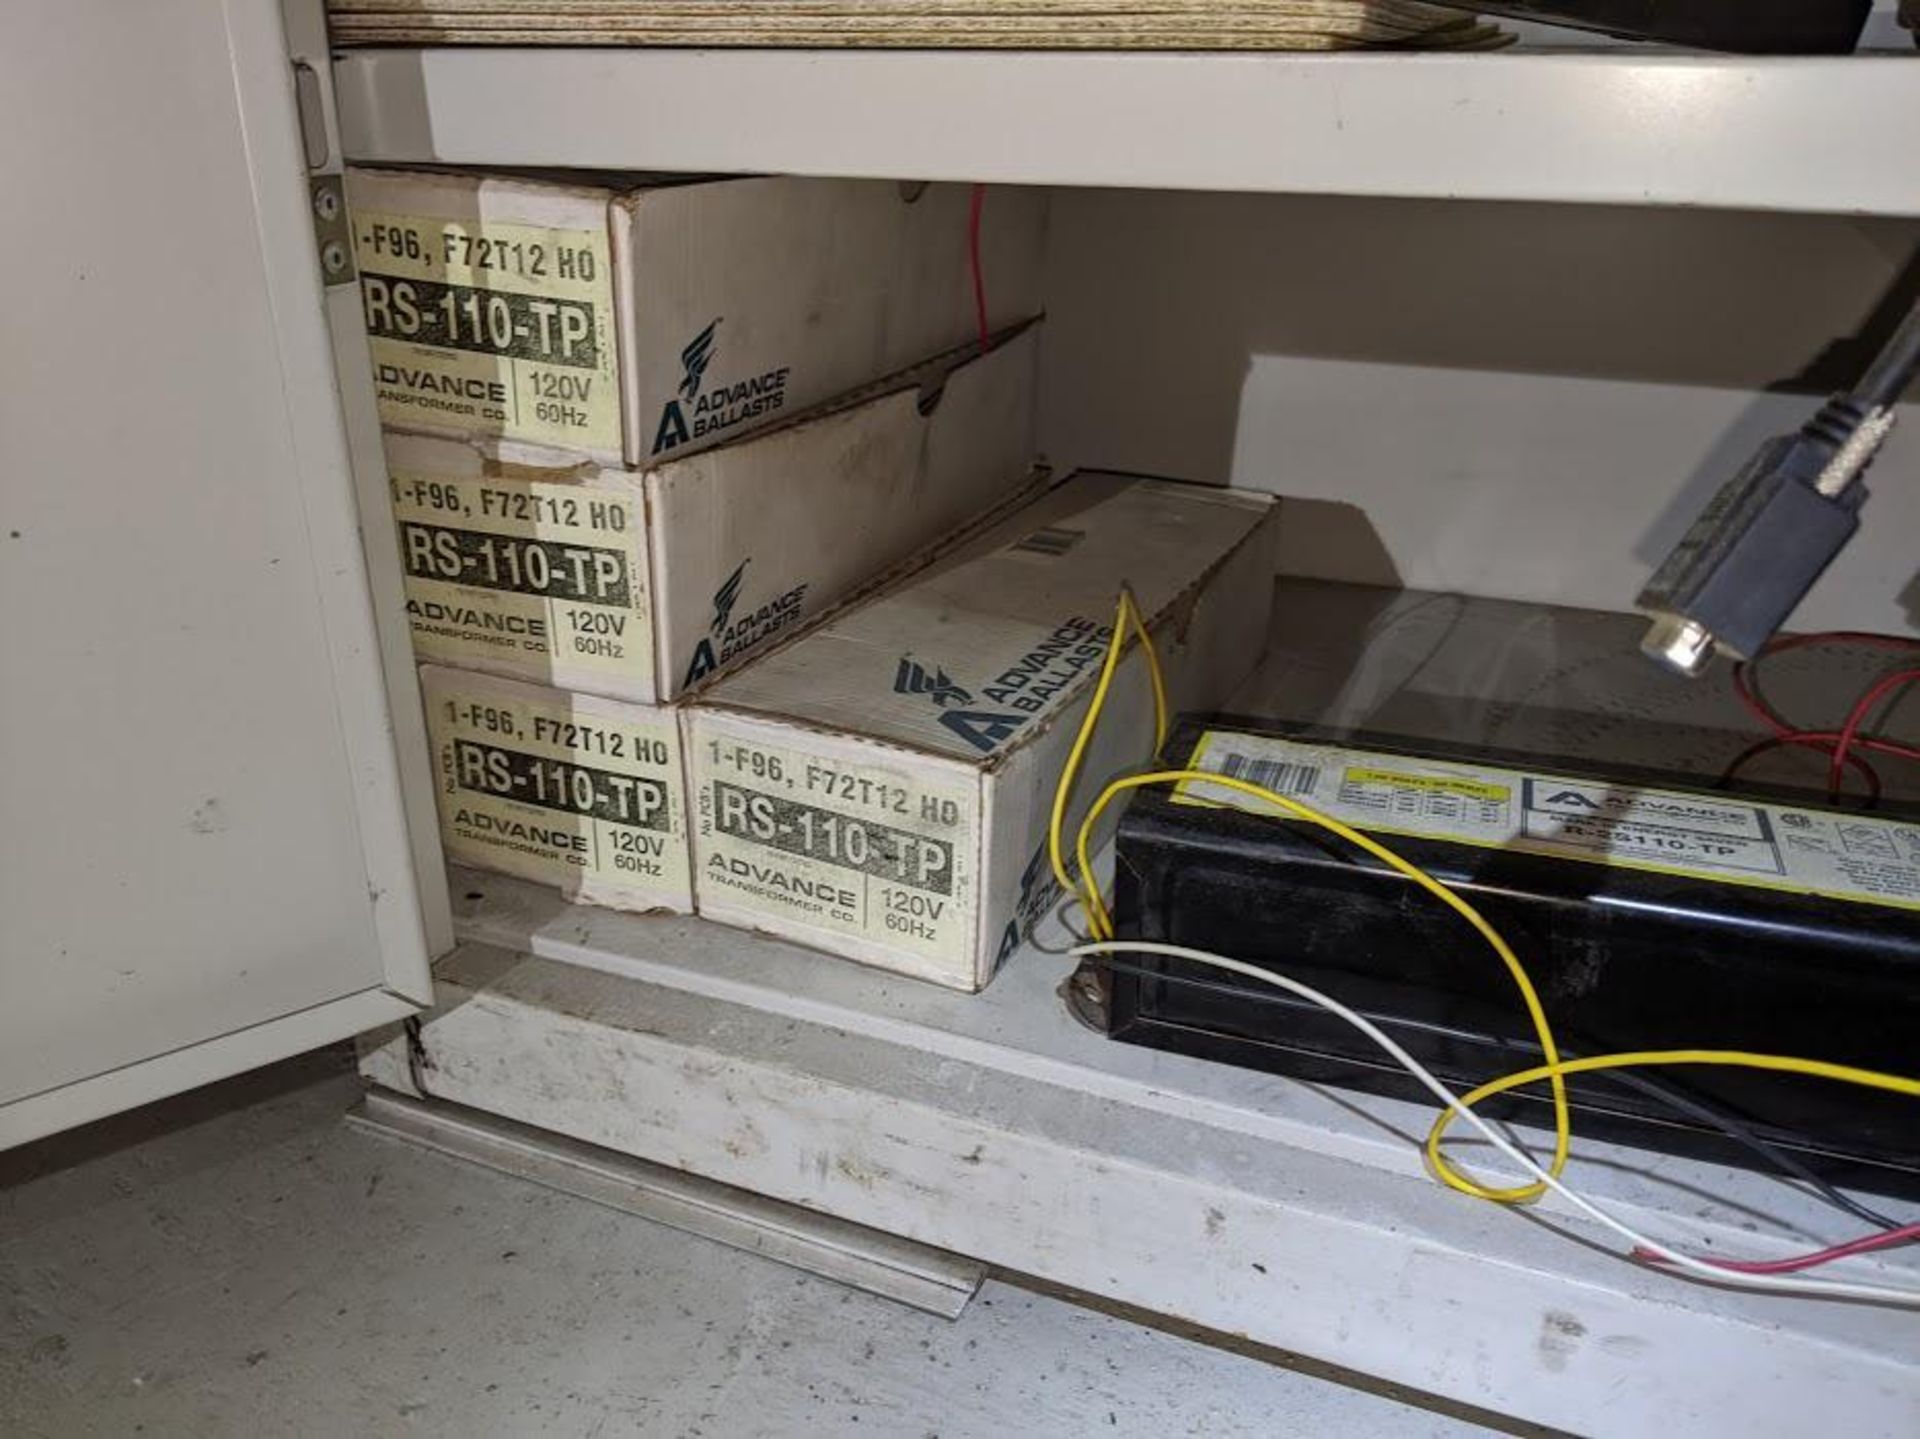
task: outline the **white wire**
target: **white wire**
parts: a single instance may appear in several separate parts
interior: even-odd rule
[[[1473,1126],[1497,1151],[1586,1215],[1672,1265],[1722,1285],[1810,1297],[1858,1299],[1907,1306],[1920,1306],[1920,1290],[1724,1270],[1641,1234],[1567,1186],[1511,1142],[1367,1018],[1305,983],[1240,960],[1192,948],[1159,942],[1118,940],[1077,945],[1069,953],[1081,957],[1121,953],[1143,953],[1177,958],[1241,974],[1300,996],[1344,1020],[1380,1047],[1459,1118]]]

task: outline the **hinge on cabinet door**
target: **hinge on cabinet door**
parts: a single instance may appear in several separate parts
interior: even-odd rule
[[[319,73],[304,61],[293,62],[295,97],[306,164],[310,174],[310,202],[323,285],[335,285],[353,281],[356,277],[341,174],[324,170],[332,158]]]
[[[355,273],[342,176],[336,173],[310,175],[311,206],[323,285],[334,285],[354,281]]]

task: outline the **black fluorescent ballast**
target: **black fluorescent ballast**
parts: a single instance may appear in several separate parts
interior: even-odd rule
[[[1920,826],[1912,814],[1860,814],[1641,773],[1604,775],[1377,737],[1329,739],[1237,720],[1187,718],[1167,745],[1169,763],[1239,776],[1292,796],[1374,836],[1466,897],[1504,934],[1529,970],[1565,1055],[1689,1047],[1775,1052],[1913,1075],[1920,1068]],[[1430,894],[1311,823],[1217,804],[1201,786],[1138,790],[1122,816],[1117,839],[1115,918],[1118,935],[1197,947],[1278,969],[1365,1013],[1458,1090],[1539,1063],[1540,1052],[1514,981],[1484,940]],[[1889,1193],[1920,1194],[1920,1106],[1908,1098],[1828,1081],[1745,1070],[1689,1067],[1570,1078],[1577,1132],[1757,1166],[1753,1151],[1726,1138],[1726,1117],[1833,1181]],[[1126,955],[1111,967],[1107,1022],[1116,1039],[1428,1102],[1432,1098],[1351,1027],[1302,1000],[1242,977],[1169,959]],[[1534,1123],[1551,1122],[1544,1084],[1485,1111]],[[1649,1080],[1679,1094],[1676,1104],[1641,1087]]]

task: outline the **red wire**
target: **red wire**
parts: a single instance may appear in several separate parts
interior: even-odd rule
[[[1771,643],[1763,652],[1760,658],[1816,644],[1849,643],[1868,647],[1911,651],[1920,650],[1920,641],[1865,632],[1835,631],[1782,638]],[[1778,735],[1809,733],[1797,729],[1766,704],[1753,687],[1753,674],[1756,661],[1736,665],[1731,675],[1738,700],[1763,724]],[[1920,758],[1920,748],[1869,736],[1857,741],[1862,747],[1907,758]]]
[[[1857,736],[1850,748],[1865,750],[1900,758],[1920,760],[1920,746],[1892,740],[1876,735]],[[1782,725],[1775,732],[1774,739],[1781,743],[1812,743],[1821,748],[1827,748],[1839,741],[1841,730],[1801,730]]]
[[[1920,760],[1920,747],[1858,733],[1883,697],[1907,685],[1920,682],[1920,669],[1896,671],[1880,678],[1856,701],[1839,731],[1799,730],[1771,708],[1752,685],[1752,665],[1744,662],[1734,667],[1732,681],[1737,698],[1773,735],[1743,750],[1722,773],[1725,782],[1750,760],[1777,747],[1798,746],[1829,752],[1829,791],[1837,802],[1849,763],[1860,769],[1869,786],[1869,804],[1878,799],[1881,789],[1878,774],[1856,749]],[[1802,1271],[1852,1256],[1920,1240],[1920,1223],[1893,1228],[1819,1251],[1772,1261],[1740,1261],[1698,1256],[1705,1263],[1734,1273],[1778,1274]],[[1786,651],[1822,644],[1841,643],[1906,652],[1920,651],[1920,640],[1862,632],[1836,631],[1781,638],[1769,644],[1754,661]],[[1635,1257],[1647,1262],[1664,1263],[1660,1255],[1636,1248]]]
[[[1699,1256],[1701,1262],[1732,1272],[1751,1274],[1772,1274],[1791,1273],[1813,1268],[1838,1260],[1920,1240],[1920,1224],[1909,1224],[1876,1233],[1822,1250],[1777,1260],[1765,1261],[1730,1260]],[[1635,1258],[1654,1263],[1666,1262],[1650,1250],[1636,1248],[1633,1252]]]
[[[983,353],[992,347],[992,337],[988,317],[989,313],[981,252],[981,228],[986,189],[985,184],[975,183],[971,189],[968,236],[969,260],[975,306],[978,340]]]
[[[1920,680],[1920,668],[1895,672],[1880,679],[1856,704],[1843,725],[1833,751],[1829,774],[1829,787],[1837,792],[1843,782],[1845,765],[1860,729],[1875,706],[1884,696]]]
[[[1879,798],[1880,788],[1877,772],[1854,751],[1862,750],[1909,759],[1920,759],[1920,747],[1858,732],[1878,697],[1898,686],[1882,682],[1856,705],[1849,717],[1852,726],[1838,731],[1810,731],[1794,726],[1770,706],[1759,693],[1754,683],[1757,661],[1773,655],[1810,646],[1841,643],[1906,652],[1920,651],[1920,640],[1858,631],[1831,631],[1779,638],[1768,644],[1754,661],[1735,665],[1732,675],[1733,692],[1746,709],[1773,734],[1773,740],[1748,747],[1723,771],[1723,783],[1748,761],[1779,745],[1798,745],[1822,750],[1830,754],[1829,793],[1836,804],[1841,798],[1847,764],[1858,768],[1869,784],[1869,803]]]
[[[1838,738],[1838,732],[1792,732],[1764,738],[1744,750],[1722,771],[1721,784],[1727,783],[1748,763],[1762,754],[1783,746],[1798,745],[1827,752]],[[1868,804],[1876,803],[1883,790],[1877,771],[1858,754],[1848,753],[1846,763],[1857,766],[1868,784]]]
[[[1867,631],[1835,630],[1777,637],[1764,648],[1763,655],[1771,655],[1812,646],[1846,643],[1864,647],[1920,651],[1920,639]]]

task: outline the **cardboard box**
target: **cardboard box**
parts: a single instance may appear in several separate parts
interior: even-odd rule
[[[775,177],[695,180],[624,177],[600,185],[488,174],[351,169],[347,192],[382,421],[394,427],[492,442],[506,458],[538,460],[557,448],[614,464],[693,452],[909,367],[978,333],[969,256],[969,186]],[[991,328],[999,329],[1039,313],[1046,196],[1039,189],[994,189],[983,206],[980,249]]]
[[[423,665],[420,674],[434,762],[443,844],[448,859],[553,885],[574,899],[625,910],[691,913],[687,818],[680,738],[673,711],[577,695],[482,675]]]
[[[702,914],[961,989],[978,989],[1056,895],[1044,852],[1054,786],[1103,660],[1119,589],[1129,584],[1148,618],[1177,708],[1215,708],[1253,667],[1263,649],[1273,583],[1273,506],[1268,497],[1105,473],[1076,474],[894,586],[825,620],[707,691],[683,711],[692,791],[696,900]],[[1154,747],[1150,688],[1138,648],[1124,658],[1077,792],[1074,824],[1105,776],[1148,759]]]
[[[1028,483],[1033,453],[1034,333],[1029,329],[989,352],[930,364],[842,404],[717,449],[632,472],[583,463],[566,470],[527,467],[485,457],[471,445],[388,432],[387,455],[416,653],[419,658],[637,702],[666,700],[731,666]]]

